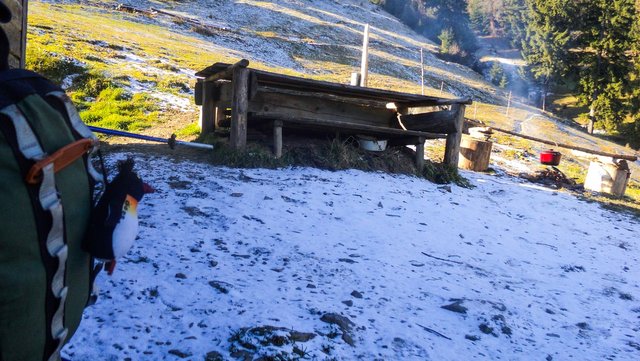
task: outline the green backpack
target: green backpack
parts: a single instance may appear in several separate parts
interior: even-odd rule
[[[0,361],[29,360],[55,361],[60,359],[60,350],[76,331],[91,294],[93,259],[82,248],[92,209],[94,187],[100,176],[91,165],[87,154],[97,147],[97,139],[80,119],[76,110],[64,91],[36,73],[15,69],[0,72]]]

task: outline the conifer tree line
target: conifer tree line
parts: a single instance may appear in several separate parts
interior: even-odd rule
[[[527,72],[530,78],[539,85],[544,95],[560,88],[576,95],[586,110],[583,117],[588,120],[588,131],[598,128],[614,134],[621,134],[636,144],[640,144],[640,0],[380,0],[381,5],[388,11],[438,43],[456,60],[469,64],[476,45],[473,33],[506,37],[520,50],[528,65]]]
[[[544,93],[559,86],[567,88],[578,96],[582,105],[588,107],[588,131],[592,133],[595,125],[611,133],[622,133],[640,140],[640,119],[638,99],[640,92],[639,44],[640,40],[640,0],[468,0],[469,17],[473,27],[480,32],[489,35],[504,35],[511,39],[514,46],[520,49],[533,79],[539,83]]]

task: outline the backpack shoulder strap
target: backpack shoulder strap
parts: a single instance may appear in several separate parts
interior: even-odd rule
[[[38,198],[42,209],[50,214],[52,222],[50,231],[48,233],[45,245],[50,257],[58,259],[58,266],[54,274],[50,287],[50,291],[56,299],[57,307],[54,313],[50,328],[52,338],[56,343],[55,350],[52,355],[58,355],[68,335],[68,330],[64,325],[64,310],[68,289],[65,284],[65,274],[68,252],[68,248],[65,242],[64,233],[64,214],[61,199],[58,194],[55,182],[54,164],[49,164],[42,168],[42,180],[38,192]],[[46,154],[43,149],[25,117],[16,105],[10,105],[0,110],[0,114],[7,116],[13,124],[15,130],[19,151],[26,158],[36,162],[45,158]]]

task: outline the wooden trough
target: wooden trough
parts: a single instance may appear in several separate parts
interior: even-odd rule
[[[467,99],[447,99],[333,83],[289,76],[247,68],[249,61],[243,60],[235,64],[217,63],[196,73],[198,80],[196,86],[196,104],[201,106],[200,126],[203,132],[210,132],[221,126],[226,117],[225,112],[231,108],[230,143],[236,149],[245,148],[248,127],[271,125],[273,134],[274,152],[277,157],[282,156],[283,128],[294,128],[340,134],[365,135],[387,140],[390,145],[416,145],[416,166],[421,169],[424,163],[424,144],[427,139],[446,138],[445,163],[457,167],[465,105],[472,103]]]

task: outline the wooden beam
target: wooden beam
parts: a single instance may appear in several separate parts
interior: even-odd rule
[[[229,79],[229,77],[233,75],[235,70],[241,68],[247,68],[250,62],[246,59],[242,59],[234,64],[230,65],[223,70],[219,72],[212,74],[205,78],[204,82],[211,82],[222,79]]]
[[[271,92],[259,92],[249,104],[249,112],[253,115],[272,119],[287,118],[299,118],[316,119],[330,121],[339,121],[384,127],[396,127],[395,115],[393,111],[336,100],[332,97],[327,95],[321,97],[314,93],[293,93],[289,90],[284,92],[275,91]]]
[[[425,139],[424,137],[420,137],[418,138],[418,142],[416,145],[416,167],[419,172],[423,172],[422,171],[424,167],[424,151]]]
[[[490,127],[491,129],[508,134],[530,140],[553,146],[574,150],[590,154],[614,158],[615,159],[621,159],[631,161],[637,161],[638,157],[634,155],[630,155],[618,154],[600,151],[561,143],[559,143],[543,139],[525,135],[499,128],[494,127]]]
[[[335,132],[347,132],[351,134],[360,133],[380,136],[390,138],[408,138],[423,137],[426,139],[434,139],[445,138],[446,134],[440,134],[416,131],[398,129],[394,128],[373,126],[339,121],[331,121],[319,119],[299,118],[283,115],[277,119],[283,121],[283,123],[298,124],[302,124],[306,126],[326,128]],[[274,120],[274,118],[268,117],[254,116],[253,119]],[[413,145],[419,142],[414,142]]]
[[[471,99],[467,98],[457,98],[453,99],[439,98],[432,99],[418,100],[403,101],[399,101],[396,103],[390,103],[386,106],[391,109],[396,108],[416,108],[421,107],[440,106],[444,106],[458,104],[463,104],[468,105],[473,103]]]
[[[445,152],[444,159],[443,163],[444,163],[452,167],[457,167],[459,159],[460,154],[460,145],[462,137],[462,132],[464,120],[465,106],[466,105],[460,104],[452,106],[452,110],[456,110],[456,119],[455,123],[456,127],[456,132],[448,134],[446,140]]]
[[[340,96],[327,93],[279,88],[271,86],[262,86],[259,85],[256,92],[267,93],[285,94],[289,95],[309,98],[327,100],[366,107],[383,109],[389,109],[385,106],[389,103],[378,100],[363,99],[350,97]]]
[[[249,89],[249,70],[242,66],[238,66],[233,69],[233,76],[232,80],[233,86],[232,107],[230,143],[232,148],[237,149],[242,149],[246,147],[247,124],[247,118]]]
[[[249,75],[249,95],[248,97],[250,101],[254,99],[256,96],[259,90],[258,82],[257,80],[257,76],[254,71],[251,71]]]
[[[283,122],[279,120],[277,120],[273,122],[274,131],[273,132],[274,140],[273,138],[274,144],[274,154],[276,158],[280,158],[282,156],[283,142],[283,134],[282,130],[283,126]]]

